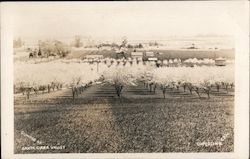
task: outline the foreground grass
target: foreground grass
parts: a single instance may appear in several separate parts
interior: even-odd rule
[[[121,100],[113,98],[108,99],[102,98],[97,98],[87,102],[71,103],[66,101],[71,99],[64,99],[68,104],[56,103],[44,104],[41,102],[34,105],[31,103],[15,105],[15,153],[72,152],[70,153],[115,152],[228,152],[233,151],[233,128],[234,96],[223,97],[220,96],[209,99],[200,99],[196,98],[192,99],[186,98],[152,99],[135,99],[131,100],[125,98]],[[24,150],[30,146],[58,146],[57,149],[48,147],[43,150],[39,149]],[[211,145],[211,143],[221,143],[218,145]],[[31,140],[32,136],[36,140]]]

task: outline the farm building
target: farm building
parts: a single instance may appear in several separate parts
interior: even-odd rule
[[[144,57],[143,59],[144,61],[152,61],[153,60],[153,61],[156,61],[158,59],[155,56],[154,52],[145,52]],[[156,59],[155,59],[156,58]]]
[[[86,61],[95,61],[103,59],[103,55],[87,55],[84,57],[88,60]]]
[[[131,58],[133,59],[140,60],[141,61],[143,57],[143,52],[131,52]]]
[[[147,57],[154,57],[154,55],[155,57],[154,52],[146,52],[145,55]]]
[[[215,65],[218,66],[226,66],[226,59],[220,57],[220,58],[215,59]]]

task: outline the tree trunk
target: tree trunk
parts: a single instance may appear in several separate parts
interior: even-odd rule
[[[121,93],[123,88],[122,84],[119,88],[119,92],[120,96],[118,97],[121,97]]]
[[[153,88],[154,91],[154,95],[156,92],[156,86],[157,88],[156,84],[154,84],[154,90]]]
[[[163,88],[162,92],[163,91],[164,100],[166,98],[165,94],[166,96],[166,88]]]
[[[207,93],[209,99],[210,97],[210,90],[205,90],[206,94]]]
[[[226,84],[226,90],[228,94],[228,84]]]
[[[192,87],[189,87],[190,94],[192,94]]]
[[[75,88],[75,94],[77,98],[78,96],[78,90],[76,86]]]
[[[121,97],[121,94],[123,87],[122,85],[115,85],[116,93],[119,98]]]
[[[200,99],[201,97],[199,91],[199,87],[198,89],[197,87],[195,91],[199,97]]]
[[[74,87],[72,87],[72,93],[73,101],[75,98],[75,94]]]
[[[152,85],[154,84],[150,84],[150,92],[152,92]]]
[[[217,88],[217,92],[219,92],[220,87],[217,83],[216,88]]]
[[[48,93],[50,93],[50,85],[48,85]]]
[[[30,97],[30,90],[28,88],[27,93],[27,99],[31,98]]]
[[[38,89],[36,88],[34,88],[34,91],[37,96],[38,94]]]

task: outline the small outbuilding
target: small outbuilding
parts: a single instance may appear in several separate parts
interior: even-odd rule
[[[220,58],[222,57],[215,59],[215,65],[218,66],[226,66],[226,59],[224,58]]]

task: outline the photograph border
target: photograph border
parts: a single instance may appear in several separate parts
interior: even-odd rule
[[[6,2],[1,3],[1,77],[1,137],[2,159],[13,158],[66,158],[208,158],[214,158],[241,159],[249,157],[249,1],[239,1],[245,6],[245,10],[243,10],[245,17],[238,17],[240,19],[235,19],[236,17],[232,17],[232,21],[234,21],[235,27],[235,43],[236,41],[235,50],[235,92],[234,137],[234,152],[226,153],[96,153],[89,153],[85,154],[75,153],[65,154],[67,153],[45,154],[14,154],[14,117],[13,76],[13,41],[13,34],[11,17],[12,9],[9,9],[13,6],[11,5],[19,2],[10,3]],[[122,2],[125,3],[168,3],[160,1],[158,2]],[[90,2],[93,3],[120,3],[118,2]],[[51,2],[35,2],[38,4],[48,4]],[[214,1],[210,3],[223,3]],[[84,2],[71,2],[74,3],[86,3]],[[237,3],[232,1],[226,3]],[[24,3],[32,3],[30,2],[21,2]],[[190,0],[189,3],[193,3]],[[64,4],[70,4],[69,2]]]

